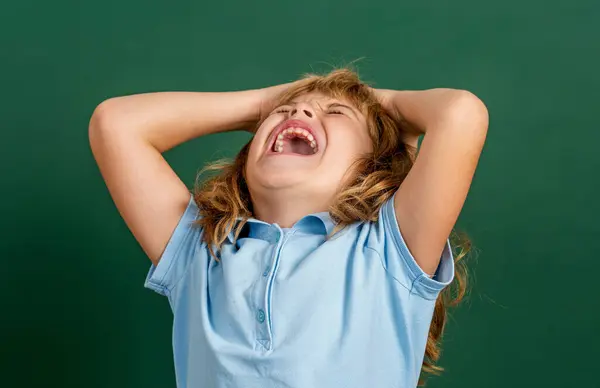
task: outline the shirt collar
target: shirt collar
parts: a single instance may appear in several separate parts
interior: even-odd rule
[[[328,212],[321,212],[307,215],[299,220],[289,229],[299,231],[308,234],[317,234],[328,235],[333,231],[335,224]],[[251,237],[265,239],[269,239],[269,236],[282,229],[278,224],[272,224],[253,218],[249,218],[243,228],[238,238],[245,237]],[[233,243],[235,234],[235,229],[240,221],[244,221],[242,217],[238,217],[231,231],[227,237],[228,241]]]

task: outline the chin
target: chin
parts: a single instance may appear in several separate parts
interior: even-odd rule
[[[259,172],[253,177],[252,182],[254,187],[258,186],[269,189],[280,189],[298,187],[302,187],[307,183],[307,178],[303,177],[304,174],[295,174],[292,172],[283,170],[285,171],[273,172]]]

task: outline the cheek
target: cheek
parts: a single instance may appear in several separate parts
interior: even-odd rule
[[[252,139],[248,153],[248,157],[249,161],[252,160],[254,155],[258,152],[257,149],[259,148],[260,142],[256,136]]]
[[[250,160],[248,160],[245,166],[244,171],[245,172],[244,176],[246,185],[248,188],[250,192],[252,192],[256,182],[258,178],[257,179],[257,174],[260,174],[260,172],[257,168],[256,163]]]
[[[372,151],[372,142],[369,136],[365,134],[353,133],[349,131],[344,131],[336,134],[330,137],[330,143],[329,147],[334,154],[336,158],[349,159],[354,159],[367,152]]]
[[[278,123],[282,121],[282,117],[276,117],[279,115],[274,115],[267,117],[257,129],[255,133],[255,137],[268,137],[271,131]]]

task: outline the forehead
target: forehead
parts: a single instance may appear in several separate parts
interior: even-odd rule
[[[300,102],[317,103],[322,104],[335,102],[350,103],[344,99],[336,98],[332,97],[320,92],[310,92],[308,93],[304,93],[296,96],[290,99],[288,103],[296,103]]]

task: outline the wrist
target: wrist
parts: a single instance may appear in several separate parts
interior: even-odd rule
[[[250,89],[248,90],[234,92],[229,99],[230,103],[236,102],[233,104],[237,107],[234,115],[239,118],[235,125],[227,130],[242,130],[254,133],[257,125],[261,119],[262,109],[261,104],[266,93],[264,89]]]

